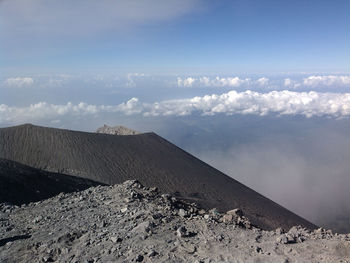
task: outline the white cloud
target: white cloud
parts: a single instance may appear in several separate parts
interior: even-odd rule
[[[297,81],[293,80],[289,78],[285,78],[287,79],[284,79],[284,83],[283,85],[288,88],[292,89],[296,89],[300,87],[302,85]]]
[[[284,81],[284,86],[288,86],[286,87],[291,86],[292,82],[293,81],[289,78],[286,78]]]
[[[178,76],[177,81],[178,86],[188,87],[192,87],[193,84],[198,81],[197,79],[190,77],[185,78],[183,79],[179,77]]]
[[[350,76],[341,76],[330,75],[326,76],[310,76],[306,78],[303,80],[303,84],[306,86],[314,87],[323,86],[346,86],[350,87]]]
[[[227,114],[225,115],[242,114],[251,114],[264,116],[269,114],[286,115],[302,115],[307,117],[318,116],[328,116],[338,118],[350,116],[350,93],[320,93],[312,91],[308,92],[274,91],[266,93],[253,92],[248,90],[243,92],[232,91],[218,95],[216,94],[199,97],[195,97],[187,99],[171,100],[152,103],[141,103],[138,98],[133,98],[126,102],[115,106],[101,105],[91,105],[86,103],[58,105],[50,104],[42,102],[25,107],[11,107],[5,104],[0,105],[0,123],[16,123],[33,121],[38,120],[57,120],[64,116],[97,116],[104,113],[115,113],[129,115],[160,116],[182,116],[197,113],[204,115]]]
[[[219,95],[214,94],[201,97],[195,97],[191,99],[165,101],[157,104],[157,107],[152,106],[143,113],[146,115],[154,116],[165,115],[187,115],[198,112],[204,115],[227,114],[227,115],[238,114],[248,114],[265,115],[269,114],[288,115],[303,115],[307,117],[316,116],[323,116],[325,115],[337,117],[350,116],[350,93],[343,94],[333,93],[302,92],[282,91],[274,91],[267,93],[261,93],[249,91],[241,92],[232,91]]]
[[[196,77],[188,77],[184,78],[178,77],[177,82],[178,87],[230,87],[235,88],[243,86],[250,89],[260,89],[269,86],[275,89],[280,89],[281,85],[285,88],[291,89],[310,88],[317,88],[328,87],[332,88],[345,87],[350,87],[350,76],[324,75],[326,76],[308,76],[301,80],[299,79],[285,78],[281,84],[281,79],[271,81],[268,77],[262,77],[257,79],[233,77],[219,77],[211,78],[206,76]]]
[[[207,87],[238,87],[242,85],[250,82],[250,78],[242,79],[238,78],[240,77],[219,77],[211,78],[204,76],[202,77],[196,78],[192,77],[182,78],[178,77],[177,82],[177,83],[179,87],[190,87],[194,86]]]
[[[136,84],[134,80],[134,78],[138,78],[147,76],[146,74],[142,73],[128,73],[127,76],[127,81],[126,86],[129,87],[135,87],[136,85]]]
[[[264,86],[268,84],[269,83],[269,79],[265,77],[261,77],[263,78],[259,78],[256,82],[261,86]]]
[[[14,78],[9,78],[4,81],[4,83],[6,86],[13,87],[18,87],[31,86],[34,82],[34,80],[32,78],[28,77],[18,77]]]

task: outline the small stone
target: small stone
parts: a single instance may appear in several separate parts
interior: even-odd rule
[[[178,237],[185,237],[187,233],[187,229],[183,226],[182,226],[178,228],[176,232]]]
[[[44,256],[42,259],[43,262],[54,262],[54,261],[51,256]]]
[[[288,243],[288,237],[287,239],[286,235],[284,235],[279,237],[275,240],[279,243],[286,244]]]
[[[313,231],[315,232],[313,233],[318,234],[322,234],[325,230],[323,228],[319,228]]]
[[[187,216],[187,212],[183,209],[179,209],[179,210],[178,214],[182,217],[183,217]]]
[[[203,215],[207,212],[203,209],[200,209],[198,212],[199,215]]]
[[[114,243],[118,243],[122,242],[122,238],[118,237],[113,237],[115,236],[111,237],[110,236],[110,240]]]
[[[125,207],[120,210],[122,213],[125,213],[128,209],[129,208]]]
[[[209,210],[210,214],[215,215],[213,216],[219,215],[219,210],[218,212],[217,208],[212,208],[214,209]]]
[[[150,250],[147,255],[149,256],[147,257],[153,257],[157,255],[158,253],[156,251],[152,250]]]
[[[158,190],[158,188],[156,187],[151,187],[150,190],[150,192],[157,192]]]
[[[284,229],[283,229],[279,227],[279,229],[278,227],[275,231],[276,234],[281,235],[279,234],[284,234],[285,233]]]
[[[234,210],[230,210],[225,213],[231,215],[238,217],[242,217],[243,215],[243,214],[242,210],[238,209],[232,209]]]
[[[140,253],[135,259],[136,262],[142,262],[144,258],[142,254],[141,256]]]
[[[41,216],[36,217],[35,220],[34,218],[32,222],[35,223],[41,222],[40,221],[44,218]]]
[[[186,244],[185,246],[181,246],[180,249],[185,252],[189,254],[193,254],[197,251],[197,247],[195,245],[191,244]]]
[[[150,222],[148,221],[144,221],[146,222],[143,222],[136,226],[132,231],[132,232],[136,232],[140,233],[145,232],[149,232],[150,230]]]
[[[209,214],[205,214],[204,217],[204,219],[208,220],[210,218]]]
[[[233,215],[229,214],[225,214],[222,218],[222,221],[225,223],[232,222],[233,218]]]

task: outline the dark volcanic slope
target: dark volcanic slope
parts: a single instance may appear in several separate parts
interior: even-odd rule
[[[302,225],[313,229],[314,225],[222,173],[153,133],[149,133],[130,136],[120,136],[72,131],[27,125],[0,129],[0,157],[16,161],[34,167],[61,173],[76,175],[97,181],[109,184],[121,183],[129,179],[136,179],[147,186],[156,186],[163,192],[178,194],[185,198],[189,198],[208,208],[216,207],[220,210],[228,210],[239,207],[243,210],[252,223],[266,229],[281,227],[288,228],[294,225]]]
[[[99,184],[90,180],[73,176],[59,174],[55,173],[47,172],[4,159],[0,159],[0,203],[7,202],[18,205],[31,202],[34,202],[52,197],[62,192],[66,193],[83,190],[84,190],[92,186],[100,185]]]

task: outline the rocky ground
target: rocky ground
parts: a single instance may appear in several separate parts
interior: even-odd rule
[[[111,186],[99,186],[90,188],[84,191],[59,195],[47,200],[18,207],[7,204],[0,205],[0,262],[199,262],[350,262],[350,234],[334,234],[321,228],[312,232],[300,227],[294,227],[286,232],[282,229],[271,231],[264,231],[252,226],[241,210],[237,209],[222,214],[213,209],[209,211],[204,210],[193,204],[186,203],[168,195],[160,195],[156,188],[147,188],[135,181],[128,181],[122,184]]]
[[[112,127],[105,124],[105,125],[99,128],[98,128],[96,132],[99,133],[115,135],[134,135],[141,134],[140,132],[133,130],[123,126],[116,126]]]

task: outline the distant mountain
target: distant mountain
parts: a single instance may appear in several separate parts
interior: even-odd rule
[[[56,173],[52,173],[33,168],[16,162],[3,159],[0,159],[0,203],[5,203],[5,202],[17,205],[43,200],[54,196],[62,192],[66,193],[84,190],[92,186],[100,185],[101,184],[87,179],[66,175]]]
[[[225,211],[237,208],[241,208],[253,224],[264,229],[273,229],[280,227],[287,229],[295,225],[300,225],[310,228],[315,228],[316,226],[212,167],[198,159],[154,133],[147,133],[131,136],[118,136],[41,127],[26,124],[19,126],[0,129],[0,157],[22,163],[39,169],[78,176],[106,184],[112,184],[121,183],[129,179],[136,179],[146,186],[157,186],[162,193],[170,193],[184,199],[195,201],[205,208],[216,208],[220,211]]]
[[[96,132],[99,133],[109,134],[114,135],[135,135],[140,134],[140,133],[136,131],[123,126],[118,126],[112,127],[107,125],[103,125],[105,126],[98,128]]]

